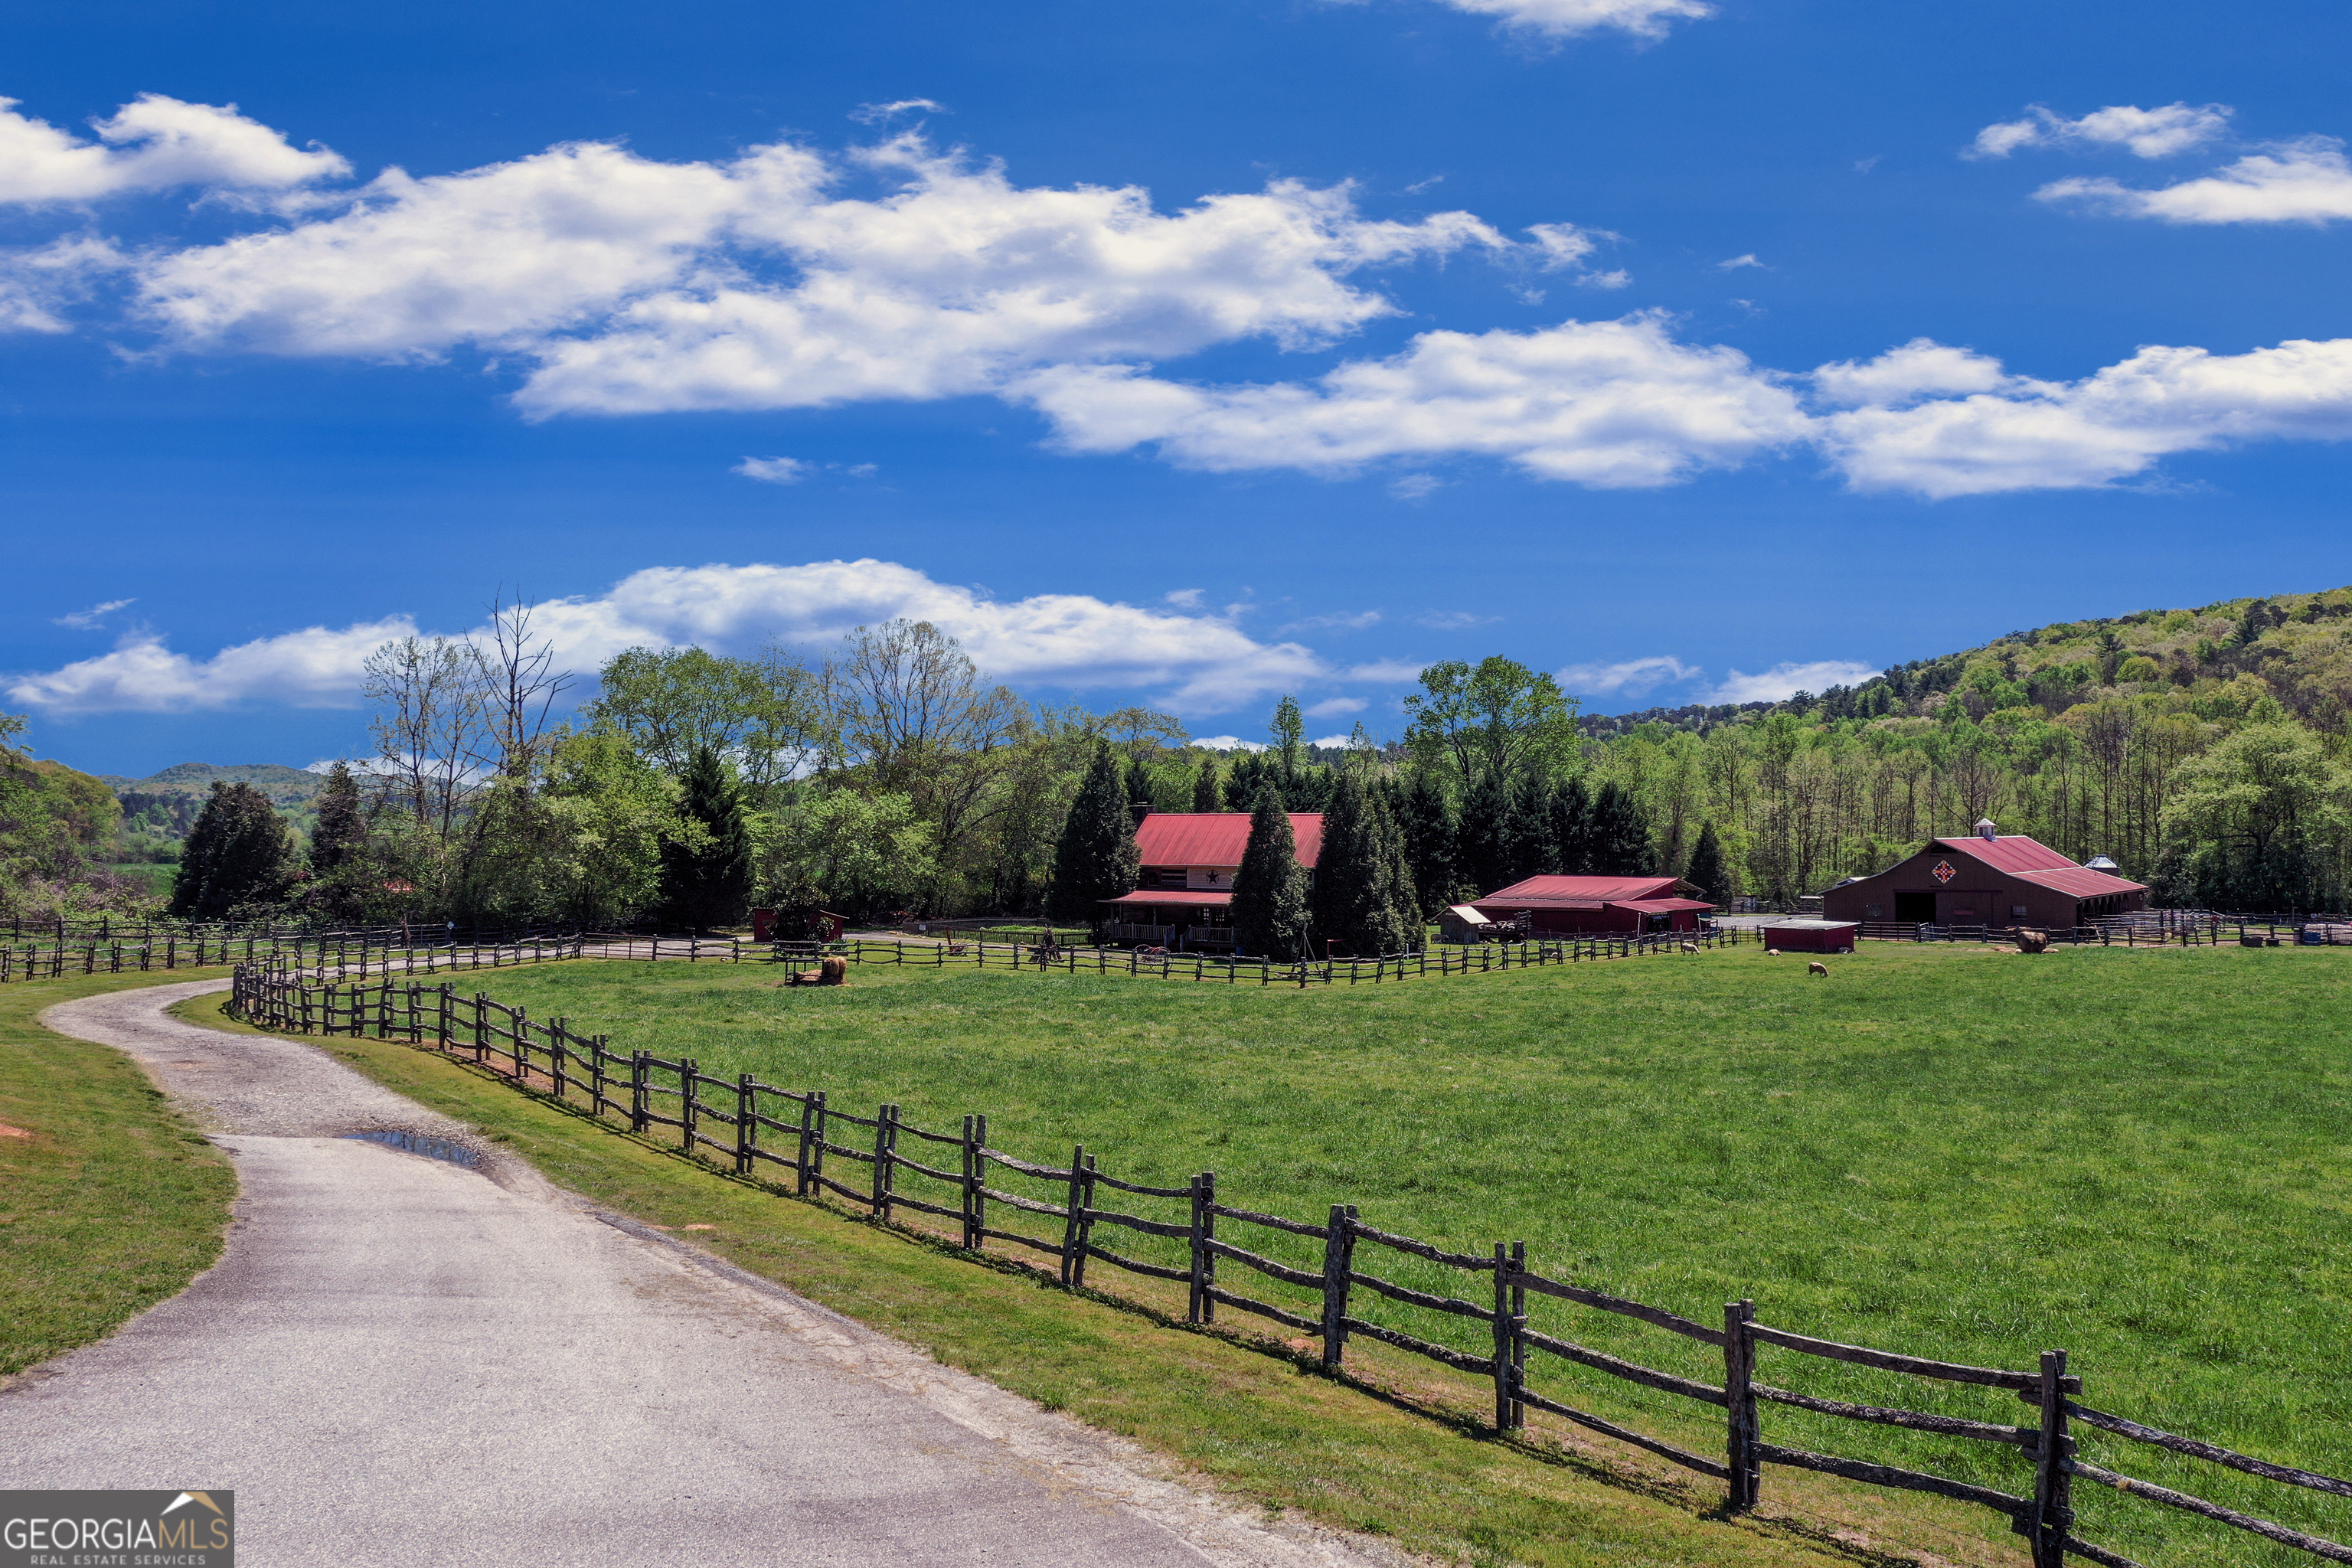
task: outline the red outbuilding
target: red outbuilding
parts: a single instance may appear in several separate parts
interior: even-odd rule
[[[1136,829],[1141,868],[1137,890],[1103,903],[1106,940],[1181,948],[1230,951],[1236,943],[1231,920],[1232,886],[1249,838],[1250,813],[1149,813]],[[1319,858],[1323,823],[1320,813],[1289,813],[1297,863],[1312,874]]]
[[[1860,929],[1857,922],[1824,920],[1798,919],[1780,921],[1759,929],[1764,946],[1767,952],[1790,951],[1832,953],[1849,953],[1853,951]]]
[[[1716,907],[1693,895],[1705,891],[1692,883],[1670,877],[1536,876],[1475,900],[1472,907],[1492,922],[1512,924],[1525,912],[1530,936],[1597,932],[1617,933],[1698,930],[1699,916]]]

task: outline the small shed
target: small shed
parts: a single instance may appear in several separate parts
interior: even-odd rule
[[[1767,952],[1801,952],[1832,953],[1852,953],[1859,933],[1859,922],[1812,919],[1791,919],[1759,928]]]
[[[1499,928],[1475,907],[1467,904],[1447,906],[1439,918],[1440,940],[1446,942],[1469,943],[1484,941]]]
[[[1703,889],[1675,877],[1641,877],[1543,875],[1528,878],[1475,900],[1474,908],[1490,921],[1509,924],[1527,915],[1528,935],[1536,940],[1588,932],[1696,931],[1700,918],[1716,907],[1695,896]]]

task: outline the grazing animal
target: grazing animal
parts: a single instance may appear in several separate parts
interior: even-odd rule
[[[1809,975],[1818,975],[1826,978],[1829,974],[1829,971],[1826,965],[1817,961],[1809,963],[1808,967]]]
[[[793,972],[784,982],[776,983],[776,986],[824,985],[845,985],[846,961],[839,955],[830,955],[822,959],[818,970]]]
[[[1688,953],[1695,953],[1700,951],[1696,943],[1688,942],[1685,942],[1680,944],[1680,951]]]
[[[2046,931],[2021,928],[2016,934],[2018,951],[2021,953],[2041,953],[2048,951],[2050,937]]]

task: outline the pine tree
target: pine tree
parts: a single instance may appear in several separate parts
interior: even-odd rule
[[[1253,811],[1258,795],[1269,779],[1270,766],[1261,753],[1244,752],[1226,776],[1223,787],[1224,809],[1233,812]]]
[[[1276,788],[1270,784],[1261,791],[1252,809],[1252,826],[1241,866],[1234,876],[1232,910],[1238,952],[1280,960],[1301,958],[1309,923],[1305,871],[1297,865],[1295,837]]]
[[[1386,939],[1400,944],[1383,948],[1381,952],[1410,952],[1422,951],[1425,943],[1424,922],[1415,879],[1405,851],[1403,833],[1392,804],[1398,794],[1392,788],[1375,797],[1376,822],[1381,837],[1380,853],[1385,863],[1388,902],[1393,925]]]
[[[1591,873],[1591,804],[1581,778],[1570,778],[1553,792],[1549,804],[1560,873],[1568,875],[1586,875]]]
[[[740,789],[713,747],[699,744],[691,750],[683,779],[682,814],[703,827],[707,838],[698,849],[674,838],[661,845],[661,910],[667,921],[698,932],[740,921],[745,912],[751,883],[751,838]]]
[[[1098,925],[1104,918],[1100,904],[1136,889],[1140,874],[1134,818],[1127,807],[1125,783],[1108,744],[1098,744],[1096,755],[1075,796],[1056,847],[1049,907],[1056,918]]]
[[[1522,778],[1512,793],[1512,808],[1508,822],[1510,869],[1509,880],[1515,882],[1533,876],[1558,874],[1561,868],[1551,805],[1551,791],[1538,779],[1531,775]]]
[[[1456,827],[1451,805],[1444,791],[1427,770],[1416,770],[1408,784],[1400,793],[1395,812],[1402,852],[1410,867],[1416,895],[1416,915],[1432,916],[1452,900],[1456,877],[1455,859]]]
[[[317,824],[310,839],[308,862],[314,878],[323,879],[334,873],[358,854],[367,837],[367,825],[359,788],[346,763],[338,760],[333,765],[317,804]]]
[[[1192,808],[1194,813],[1212,814],[1221,810],[1218,767],[1213,758],[1202,762],[1194,780]]]
[[[1391,954],[1418,947],[1419,917],[1410,871],[1404,867],[1398,831],[1381,791],[1350,772],[1339,777],[1326,814],[1311,903],[1317,933],[1358,957]]]
[[[1482,895],[1496,891],[1516,880],[1512,874],[1514,795],[1504,782],[1489,771],[1472,784],[1464,800],[1458,824],[1456,860],[1458,871]]]
[[[1734,892],[1729,883],[1719,840],[1712,821],[1704,824],[1684,877],[1700,889],[1698,896],[1720,905],[1728,902]]]
[[[284,899],[297,872],[297,859],[292,833],[264,795],[243,782],[215,782],[188,837],[175,877],[169,913],[198,919],[215,919],[262,910]]]
[[[1139,756],[1130,759],[1125,773],[1125,798],[1130,806],[1139,805],[1149,809],[1152,805],[1154,798],[1153,778],[1150,770]]]
[[[1591,854],[1593,874],[1607,876],[1642,876],[1654,871],[1654,854],[1644,816],[1637,802],[1612,781],[1604,784],[1593,803]]]

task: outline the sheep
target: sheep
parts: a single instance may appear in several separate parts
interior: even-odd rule
[[[1826,965],[1822,963],[1817,961],[1808,963],[1808,976],[1814,975],[1827,978],[1830,973]]]
[[[1680,951],[1686,953],[1696,953],[1700,951],[1696,943],[1685,941],[1680,944]]]

